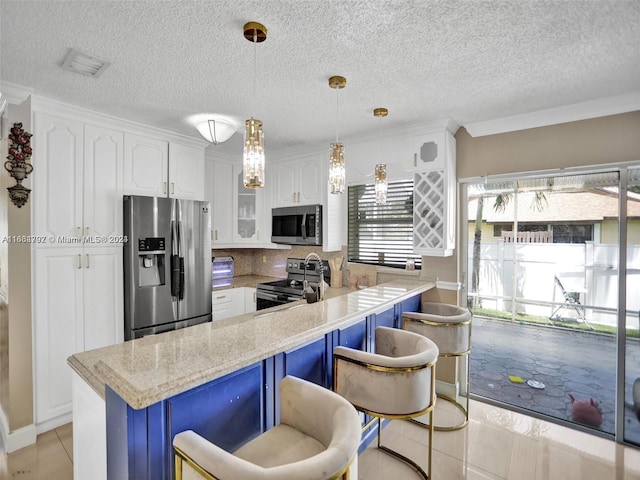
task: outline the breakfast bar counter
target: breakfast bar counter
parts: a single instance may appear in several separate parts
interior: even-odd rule
[[[95,408],[104,403],[108,458],[105,478],[139,478],[172,479],[171,438],[179,431],[192,428],[223,447],[232,450],[277,423],[278,382],[289,373],[328,387],[332,384],[331,355],[334,345],[345,344],[364,349],[370,348],[373,330],[377,325],[399,326],[402,311],[417,311],[422,293],[436,286],[433,282],[414,280],[396,280],[361,290],[343,290],[343,295],[328,295],[326,300],[310,304],[300,301],[223,320],[194,326],[73,355],[67,360],[74,372],[74,385]],[[74,402],[74,436],[86,414],[82,412],[82,401]]]

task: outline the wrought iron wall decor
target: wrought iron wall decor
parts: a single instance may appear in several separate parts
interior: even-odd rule
[[[33,166],[28,161],[32,155],[31,140],[32,134],[24,131],[22,127],[22,123],[14,123],[9,135],[8,161],[5,162],[4,167],[17,182],[15,186],[7,188],[11,200],[19,209],[27,202],[29,194],[31,190],[22,185],[22,181],[33,171]]]

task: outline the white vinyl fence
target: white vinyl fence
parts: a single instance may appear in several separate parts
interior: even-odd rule
[[[616,245],[595,245],[592,241],[585,244],[513,243],[500,240],[494,243],[481,244],[479,292],[483,308],[511,311],[512,301],[516,300],[516,312],[549,317],[565,300],[555,277],[559,279],[566,291],[577,292],[580,303],[584,306],[584,314],[588,322],[607,325],[615,325],[618,299],[617,285],[618,271],[618,249]],[[627,279],[627,327],[639,329],[640,291],[640,245],[628,246]],[[572,308],[562,308],[555,315],[567,318],[578,318],[578,312]],[[467,285],[471,286],[473,243],[469,243],[468,267],[469,277]],[[514,267],[517,272],[514,279]]]

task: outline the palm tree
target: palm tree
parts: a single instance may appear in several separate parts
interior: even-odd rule
[[[475,309],[482,307],[478,294],[479,286],[480,256],[483,210],[484,206],[484,195],[480,195],[478,198],[474,231],[474,238],[472,264],[471,287],[471,292],[476,294],[468,299],[468,307]],[[496,196],[493,207],[495,212],[504,212],[507,206],[513,198],[513,192],[501,193]],[[540,212],[545,208],[548,202],[544,191],[536,191],[530,207],[533,210]]]

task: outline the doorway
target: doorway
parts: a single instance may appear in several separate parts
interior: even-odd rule
[[[640,300],[631,291],[640,284],[640,193],[634,191],[638,169],[621,169],[560,175],[538,175],[478,179],[463,183],[466,230],[466,293],[468,305],[474,312],[473,349],[471,355],[471,394],[600,435],[640,445],[640,379],[640,355],[639,320]],[[633,397],[634,385],[637,391],[637,409]]]

